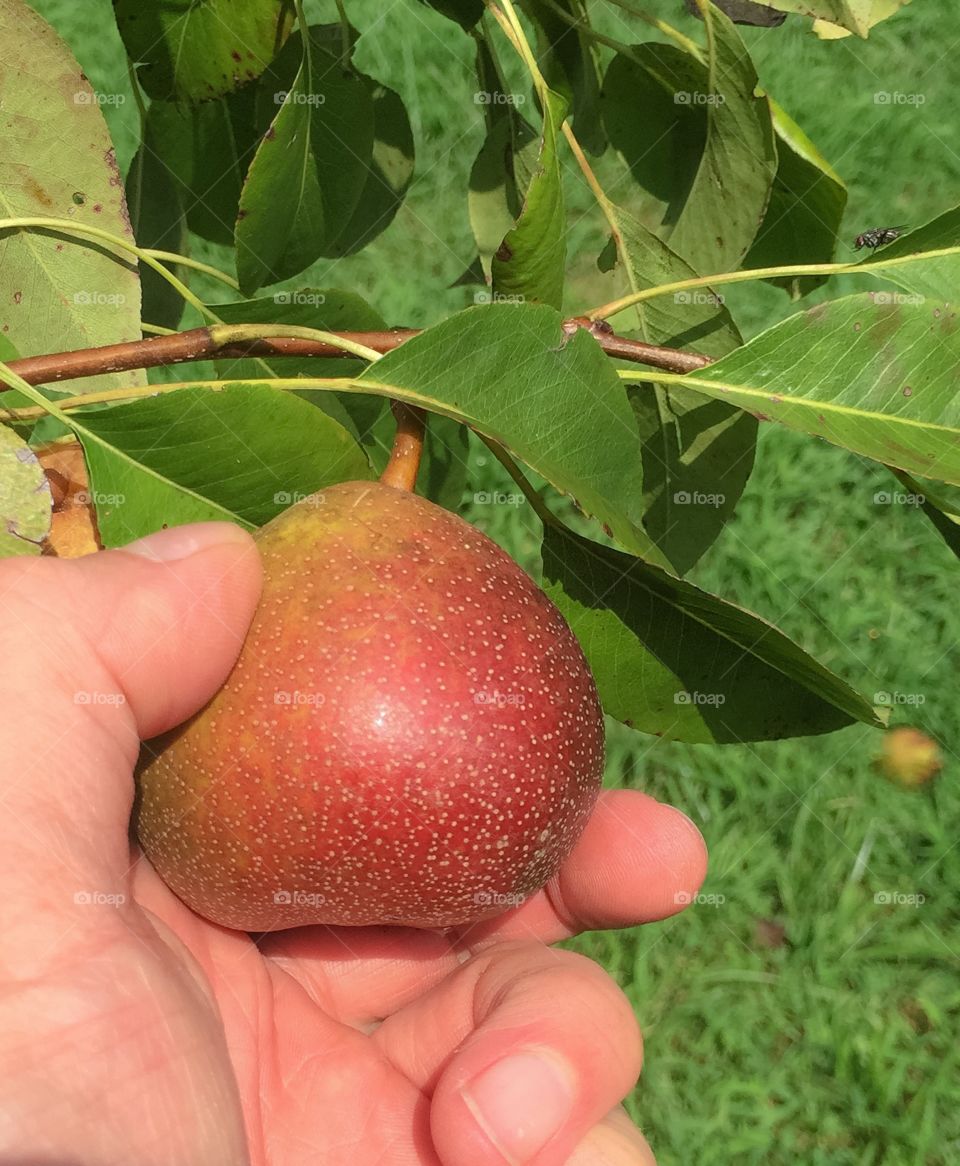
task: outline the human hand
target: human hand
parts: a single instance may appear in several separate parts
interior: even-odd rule
[[[0,698],[0,846],[2,955],[0,959],[0,1160],[56,1166],[367,1166],[473,1166],[653,1163],[648,1147],[618,1107],[640,1070],[640,1037],[632,1011],[615,983],[591,960],[545,946],[585,928],[620,927],[665,917],[697,890],[706,871],[703,839],[686,817],[638,792],[606,792],[574,853],[545,891],[497,919],[447,934],[396,928],[306,928],[253,939],[198,918],[172,895],[127,839],[138,744],[191,716],[221,684],[239,650],[260,589],[259,559],[250,536],[224,523],[166,530],[129,548],[71,560],[16,559],[0,563]]]

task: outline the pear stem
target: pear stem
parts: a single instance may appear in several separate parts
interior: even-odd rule
[[[380,478],[382,484],[409,492],[414,492],[421,459],[425,434],[425,415],[423,410],[394,399],[391,406],[397,422],[397,426],[390,458]]]

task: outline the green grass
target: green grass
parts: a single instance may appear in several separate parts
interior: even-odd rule
[[[627,990],[647,1033],[647,1068],[629,1106],[652,1140],[662,1166],[762,1163],[766,1166],[944,1166],[960,1158],[960,1088],[957,1069],[960,849],[956,847],[958,718],[954,683],[959,666],[956,563],[920,514],[904,506],[874,506],[873,493],[894,483],[884,469],[824,444],[763,425],[757,467],[733,522],[692,574],[694,581],[771,619],[864,692],[895,691],[924,697],[912,718],[944,744],[949,764],[933,790],[911,795],[883,782],[870,767],[878,735],[860,726],[809,740],[718,748],[665,744],[610,725],[608,782],[632,784],[680,806],[702,826],[713,856],[704,901],[667,923],[621,933],[587,935],[572,945],[600,960]],[[863,41],[819,42],[793,17],[781,30],[744,30],[765,84],[847,181],[850,197],[843,242],[869,226],[922,223],[955,202],[960,174],[960,135],[946,54],[960,36],[960,17],[949,5],[915,2]],[[359,62],[408,101],[418,145],[418,177],[394,225],[370,249],[344,262],[317,265],[302,282],[352,287],[396,323],[427,324],[472,301],[472,290],[449,287],[473,256],[464,193],[469,166],[482,138],[480,109],[472,103],[471,44],[456,28],[413,0],[383,10],[377,0],[346,0],[353,22],[364,31]],[[107,38],[109,3],[37,2],[67,35],[95,85],[107,90],[126,87],[116,41]],[[501,484],[500,469],[474,447],[464,513],[536,571],[537,528],[526,509],[472,505],[472,493]],[[570,170],[572,309],[604,298],[593,262],[605,233],[578,176]],[[767,286],[729,287],[728,303],[748,335],[797,310],[782,293]],[[130,104],[108,110],[122,163],[129,161],[133,142]],[[629,41],[649,38],[646,27],[604,9],[604,29]],[[697,22],[677,15],[679,2],[651,1],[649,8],[697,36]],[[922,105],[875,105],[877,91],[924,94]],[[764,920],[782,925],[783,942],[763,941]],[[894,901],[896,896],[924,896],[920,905]]]

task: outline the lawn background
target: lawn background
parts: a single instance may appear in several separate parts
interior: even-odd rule
[[[607,783],[635,785],[679,806],[698,822],[711,848],[711,866],[702,901],[668,922],[621,933],[587,935],[570,945],[598,959],[627,990],[646,1032],[647,1067],[629,1108],[650,1137],[662,1166],[729,1163],[938,1166],[960,1160],[960,1085],[958,1074],[959,946],[955,901],[960,875],[957,835],[957,565],[923,517],[906,505],[875,505],[873,494],[897,488],[884,468],[820,442],[762,425],[757,466],[734,520],[689,577],[772,620],[861,690],[913,694],[924,703],[894,712],[894,722],[911,719],[939,737],[948,758],[943,778],[932,790],[912,795],[885,783],[870,766],[879,738],[863,726],[803,741],[712,748],[665,744],[610,724]],[[864,40],[818,41],[797,16],[777,30],[742,29],[765,86],[798,122],[848,184],[849,201],[839,256],[848,257],[853,236],[868,227],[922,223],[960,200],[960,138],[955,87],[960,11],[933,0],[915,1]],[[360,292],[394,324],[427,325],[472,302],[474,289],[449,287],[473,257],[465,197],[466,175],[484,135],[468,37],[415,0],[345,0],[352,22],[362,31],[357,64],[401,93],[411,115],[418,151],[417,176],[395,223],[367,252],[339,263],[319,263],[290,286],[347,287]],[[128,166],[136,141],[136,115],[108,0],[32,0],[70,44],[96,89],[128,98],[105,108],[122,168]],[[474,447],[462,512],[537,573],[538,524],[525,508],[475,504],[474,493],[511,488],[481,448]],[[602,223],[567,155],[570,228],[571,312],[606,298],[594,261],[605,239]],[[783,293],[764,285],[724,289],[742,330],[750,336],[796,310]],[[594,0],[597,26],[627,42],[657,38],[646,25]],[[677,0],[650,0],[648,9],[695,37],[703,31]],[[878,92],[922,95],[924,103],[877,103]],[[335,20],[334,4],[307,3],[313,18]],[[195,252],[228,267],[227,256],[198,240]],[[223,288],[197,280],[195,289],[220,300]],[[830,295],[864,286],[849,278],[830,287]]]

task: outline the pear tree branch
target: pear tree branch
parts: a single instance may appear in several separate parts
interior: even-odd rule
[[[9,368],[30,385],[38,385],[153,367],[213,359],[224,360],[257,357],[331,358],[351,356],[373,361],[419,334],[420,329],[395,329],[362,332],[348,331],[332,333],[277,324],[213,325],[104,346],[10,360]],[[707,356],[643,342],[615,334],[606,321],[575,317],[564,321],[564,331],[570,336],[580,327],[586,328],[609,357],[681,374],[699,369],[712,362]],[[0,381],[0,393],[12,387]]]

